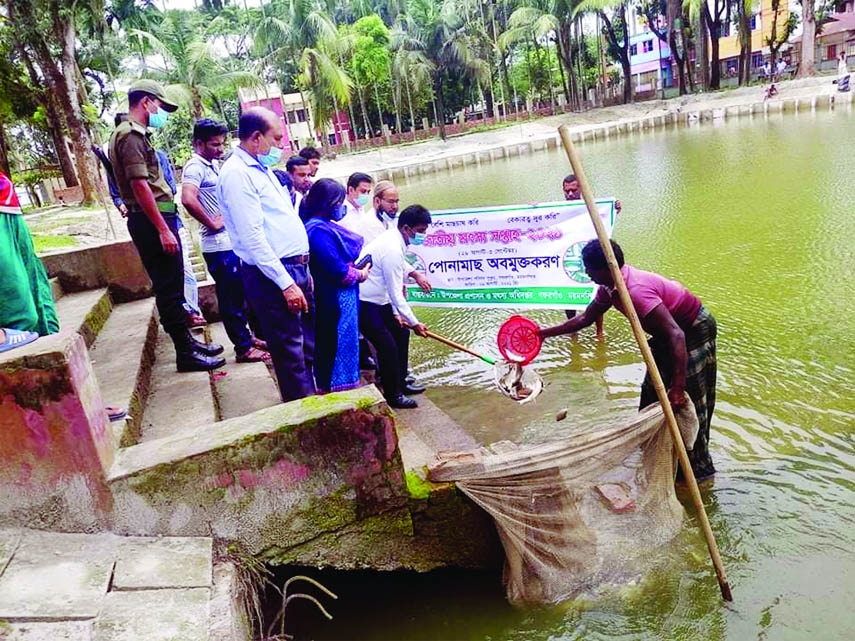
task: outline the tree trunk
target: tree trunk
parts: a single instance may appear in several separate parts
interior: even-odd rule
[[[804,0],[803,9],[803,35],[801,47],[801,56],[799,66],[799,76],[804,77],[813,76],[817,74],[815,65],[816,21],[814,0]]]
[[[702,13],[709,33],[710,43],[710,69],[709,88],[712,90],[720,89],[721,70],[720,67],[720,28],[721,26],[719,0],[715,0],[714,6],[715,16],[714,20],[706,1],[702,3]]]
[[[680,0],[667,0],[668,35],[669,45],[673,56],[677,64],[679,85],[679,94],[684,95],[687,93],[686,88],[685,64],[687,56],[682,26],[682,6]]]
[[[380,135],[384,135],[384,124],[379,94],[379,91],[377,87],[377,83],[374,83],[374,89],[376,105],[378,110],[378,118],[380,126]],[[387,144],[389,141],[387,138]]]
[[[0,120],[0,172],[2,172],[8,176],[11,176],[11,172],[8,152],[7,137],[5,129],[5,124]]]
[[[434,82],[436,101],[435,106],[440,136],[444,142],[446,139],[443,91],[442,82],[442,72],[438,67],[435,73],[435,78]]]
[[[369,138],[373,137],[373,133],[371,129],[370,121],[368,117],[364,94],[361,88],[357,88],[364,124],[366,137]]]
[[[413,107],[410,87],[409,84],[409,76],[407,75],[404,80],[405,80],[405,87],[406,89],[408,106],[411,120],[411,130],[413,137],[414,143],[416,139],[416,122]]]
[[[396,125],[397,132],[399,136],[402,134],[402,125],[400,101],[400,83],[395,83],[395,76],[391,64],[391,60],[387,64],[387,68],[390,80],[390,86],[394,109],[395,109]]]
[[[570,106],[571,102],[568,84],[565,74],[565,66],[566,62],[561,42],[561,33],[559,29],[557,33],[556,44],[556,53],[558,61],[558,68],[562,86],[562,90],[565,98],[565,103]]]
[[[698,17],[696,44],[696,52],[698,65],[700,69],[700,83],[704,89],[708,89],[710,85],[709,52],[708,46],[709,36],[709,32],[704,14],[700,13]]]
[[[192,100],[192,104],[194,120],[198,120],[202,118],[203,112],[203,107],[201,97],[199,90],[197,86],[191,86]]]

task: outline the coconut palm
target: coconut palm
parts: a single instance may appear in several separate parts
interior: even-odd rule
[[[603,22],[605,35],[609,44],[610,53],[617,59],[621,66],[624,82],[624,103],[629,103],[633,101],[632,81],[629,50],[630,46],[627,24],[627,5],[629,0],[581,0],[573,11],[574,17],[586,13],[596,13]]]
[[[433,65],[433,85],[437,109],[437,117],[441,139],[446,140],[444,104],[443,73],[451,74],[458,73],[475,78],[481,82],[487,82],[489,78],[489,66],[483,58],[478,57],[475,39],[468,30],[459,12],[456,0],[409,0],[406,11],[413,22],[414,29],[412,42]]]
[[[182,102],[189,103],[193,117],[197,119],[202,117],[205,105],[216,103],[216,90],[228,87],[258,87],[262,84],[257,74],[242,70],[228,70],[227,61],[219,56],[207,33],[192,22],[191,15],[185,12],[172,11],[167,13],[155,32],[133,29],[129,30],[129,38],[145,44],[161,56],[163,65],[148,65],[148,73],[167,84],[167,92]]]
[[[393,74],[396,80],[396,90],[399,94],[398,102],[401,102],[400,90],[402,85],[406,96],[410,120],[411,131],[415,142],[416,121],[413,103],[413,94],[421,93],[426,89],[430,89],[434,75],[435,67],[420,49],[418,41],[414,41],[407,32],[405,16],[400,16],[392,31],[392,39],[394,51]]]
[[[304,49],[301,59],[301,73],[298,80],[301,91],[308,95],[312,107],[313,125],[321,140],[324,149],[328,149],[328,142],[325,132],[327,127],[342,109],[350,104],[353,82],[339,63],[341,56],[341,41],[337,39],[320,40],[317,47]]]

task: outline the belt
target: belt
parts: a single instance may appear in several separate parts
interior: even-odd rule
[[[309,254],[304,254],[302,255],[292,256],[288,257],[284,257],[280,259],[283,264],[308,264],[310,258]]]
[[[174,202],[156,202],[157,210],[163,214],[177,215],[178,211],[177,206]],[[145,214],[142,208],[136,205],[129,207],[129,212],[137,214]]]

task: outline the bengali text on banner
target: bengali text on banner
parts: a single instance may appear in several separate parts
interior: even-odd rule
[[[414,285],[408,285],[408,299],[415,306],[583,309],[591,301],[595,287],[585,273],[581,258],[581,250],[585,243],[597,236],[584,203],[580,200],[528,205],[450,210],[432,212],[433,221],[423,245],[409,245],[407,258],[414,268],[424,273],[432,284],[433,292],[427,295]],[[613,199],[598,199],[596,203],[602,220],[610,237],[615,222],[616,213]]]

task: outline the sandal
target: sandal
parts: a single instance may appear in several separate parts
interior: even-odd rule
[[[105,410],[111,422],[117,421],[123,419],[127,417],[127,411],[123,408],[116,406],[105,406]]]
[[[271,358],[269,352],[253,347],[242,354],[238,354],[236,357],[236,362],[240,363],[257,362],[269,362]]]
[[[33,342],[39,338],[39,334],[35,332],[18,330],[9,328],[2,328],[5,335],[5,341],[0,346],[0,352],[8,351],[28,344]]]
[[[263,340],[256,337],[252,337],[251,342],[251,346],[260,350],[269,351],[267,342]]]

